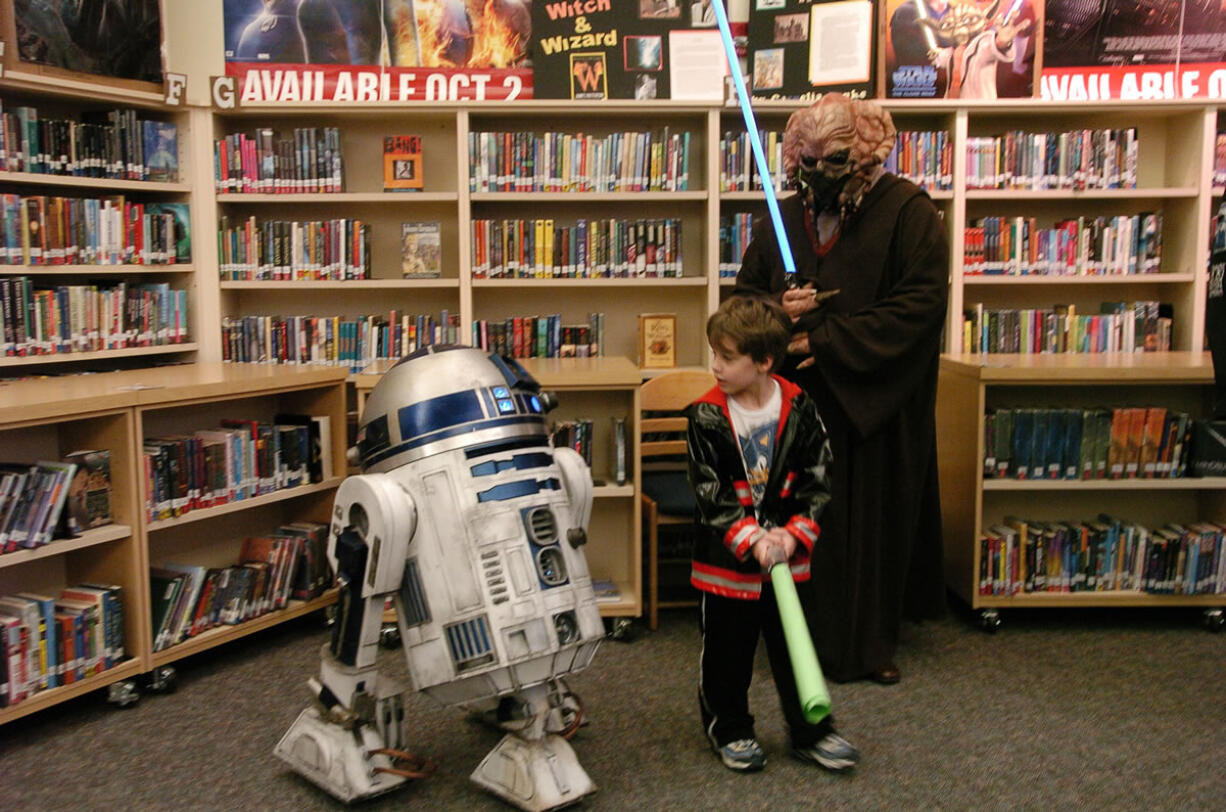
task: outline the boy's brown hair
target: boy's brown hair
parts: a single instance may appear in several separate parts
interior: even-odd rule
[[[720,345],[726,337],[739,353],[750,356],[755,363],[761,363],[770,358],[776,369],[785,356],[792,331],[791,321],[782,307],[767,300],[738,296],[727,299],[707,321],[706,330],[708,341],[713,347]]]

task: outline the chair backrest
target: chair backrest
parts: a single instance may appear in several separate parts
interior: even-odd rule
[[[642,414],[640,421],[640,454],[646,464],[651,458],[682,456],[686,454],[685,434],[688,422],[679,412],[715,385],[715,377],[710,371],[681,370],[660,375],[646,381],[640,388],[640,407]]]

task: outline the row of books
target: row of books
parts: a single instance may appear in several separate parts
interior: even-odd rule
[[[586,464],[590,467],[592,463],[592,449],[594,438],[594,421],[587,418],[579,418],[553,422],[549,427],[551,443],[555,448],[566,447],[571,448],[582,456]]]
[[[564,325],[559,314],[525,317],[509,317],[503,320],[474,320],[472,327],[472,346],[515,358],[595,357],[605,355],[604,323],[605,313],[588,313],[588,323]]]
[[[719,191],[724,192],[739,192],[763,189],[756,160],[752,152],[752,145],[747,132],[724,131],[718,145],[720,160]],[[783,133],[779,131],[759,129],[758,135],[764,154],[774,189],[778,192],[788,189],[790,181],[784,168],[783,153]]]
[[[272,423],[249,419],[222,419],[219,428],[199,430],[191,434],[145,438],[142,458],[146,500],[145,513],[149,521],[164,520],[184,515],[194,510],[213,507],[313,482],[319,482],[331,475],[330,444],[330,419],[326,416],[287,414],[277,415]]]
[[[41,691],[73,683],[112,668],[125,658],[123,590],[119,585],[88,583],[62,589],[58,597],[26,591],[0,597],[0,707],[16,705]]]
[[[1173,326],[1173,308],[1171,304],[1148,300],[1131,302],[1102,302],[1098,314],[1078,315],[1074,304],[1057,304],[1050,308],[990,309],[977,302],[964,310],[962,322],[962,351],[968,353],[1062,353],[1157,352],[1170,350]]]
[[[754,218],[751,212],[739,212],[731,215],[721,215],[719,230],[719,249],[718,274],[721,279],[735,278],[740,269],[745,251],[751,239]]]
[[[968,137],[966,149],[967,189],[1083,189],[1136,188],[1138,143],[1136,127],[1119,129],[1083,129],[1061,132],[1038,133],[1011,131],[999,136]]]
[[[48,355],[184,343],[189,337],[187,290],[171,289],[168,283],[146,283],[131,285],[123,280],[106,289],[93,285],[62,285],[51,288],[36,288],[32,277],[0,277],[0,333],[3,337],[3,356]]]
[[[241,546],[238,563],[229,567],[207,568],[203,566],[167,563],[151,568],[151,619],[154,636],[153,651],[160,651],[220,625],[233,625],[288,606],[291,600],[309,600],[323,594],[333,580],[327,553],[328,525],[311,522],[294,522],[279,527],[270,534],[245,538]]]
[[[81,112],[79,121],[47,117],[31,106],[16,106],[0,113],[0,169],[20,172],[143,181],[178,182],[178,128],[174,123],[139,118],[135,109]]]
[[[59,538],[74,538],[91,529],[112,523],[110,465],[110,451],[105,449],[72,451],[59,461],[39,461],[35,463],[0,463],[0,554],[36,548]]]
[[[1193,422],[1187,413],[1162,407],[1115,407],[1086,409],[1064,408],[997,408],[986,413],[984,427],[984,477],[989,478],[1087,480],[1093,479],[1158,478],[1181,478],[1188,473]]]
[[[335,127],[305,127],[293,129],[291,137],[281,137],[273,128],[259,128],[253,134],[235,133],[214,141],[214,181],[217,194],[250,193],[273,194],[344,192],[344,173],[339,129]]]
[[[681,277],[683,273],[681,218],[623,220],[619,219],[578,220],[572,225],[561,225],[550,218],[526,220],[473,219],[472,228],[472,259],[474,276],[479,278],[584,278],[633,277]]]
[[[109,265],[124,264],[177,264],[191,262],[190,214],[186,203],[134,203],[119,195],[102,198],[77,198],[41,195],[24,197],[14,194],[0,194],[0,264],[41,266],[67,264]]]
[[[894,149],[886,158],[884,165],[885,170],[905,178],[922,187],[931,190],[948,190],[952,188],[953,146],[947,132],[943,130],[931,131],[901,131],[897,133]]]
[[[1051,229],[1039,228],[1035,218],[991,216],[977,219],[964,230],[963,273],[967,275],[1094,275],[1151,274],[1160,272],[1162,249],[1162,213],[1146,212],[1134,216],[1094,217],[1085,216],[1057,221]]]
[[[690,132],[671,133],[666,126],[661,132],[615,132],[605,136],[549,132],[538,134],[531,132],[473,132],[469,134],[469,192],[610,192],[633,191],[683,191],[688,189]]]
[[[980,538],[979,595],[1009,596],[1029,593],[1126,591],[1177,595],[1226,594],[1226,529],[1212,522],[1170,523],[1155,529],[1102,514],[1096,520],[1055,522],[1006,517],[1002,523],[990,526]]]
[[[76,469],[75,462],[41,460],[33,464],[23,463],[0,463],[0,553],[8,553],[23,549],[37,548],[50,542],[60,523],[60,519]]]
[[[236,221],[222,214],[218,231],[220,280],[346,280],[369,279],[371,271],[370,224],[348,218],[322,221],[289,221],[277,220],[260,222],[253,216]]]
[[[345,366],[356,372],[375,360],[397,359],[424,347],[442,343],[457,343],[460,333],[460,315],[443,310],[439,315],[415,314],[366,315],[355,317],[254,315],[222,318],[223,361],[337,365]]]

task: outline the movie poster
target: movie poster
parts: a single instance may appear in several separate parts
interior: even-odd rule
[[[162,33],[158,0],[13,0],[18,56],[21,61],[103,76],[161,83],[162,79]]]
[[[717,22],[710,0],[536,0],[532,5],[534,88],[537,98],[594,99],[664,99],[678,97],[672,86],[679,67],[670,61],[672,32],[701,29],[714,36]],[[722,83],[714,98],[722,97]]]
[[[886,0],[884,7],[884,81],[886,98],[985,99],[1034,96],[1035,49],[1042,29],[1043,0],[993,0],[954,2],[947,0]]]
[[[1222,0],[1047,0],[1040,95],[1046,98],[1064,100],[1214,98],[1226,98],[1226,2]]]
[[[227,74],[241,78],[240,103],[319,101],[354,102],[532,98],[532,71],[528,50],[532,27],[531,0],[223,0]]]
[[[749,0],[748,51],[748,83],[755,98],[810,100],[825,92],[843,92],[855,98],[868,98],[874,93],[875,28],[874,3],[863,0]]]

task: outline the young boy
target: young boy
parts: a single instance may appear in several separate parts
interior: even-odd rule
[[[693,554],[691,582],[701,593],[702,648],[699,694],[702,721],[708,738],[725,766],[738,771],[761,771],[767,760],[755,737],[748,696],[758,638],[763,636],[795,757],[837,772],[853,768],[859,752],[835,732],[831,716],[814,725],[805,721],[767,569],[776,559],[788,562],[795,582],[808,580],[810,553],[820,533],[817,521],[830,497],[827,471],[831,457],[827,434],[814,402],[797,386],[770,373],[783,357],[791,334],[791,322],[781,308],[765,301],[739,297],[728,300],[707,322],[707,337],[714,354],[713,370],[718,385],[687,408],[689,477],[696,498],[699,527]]]

